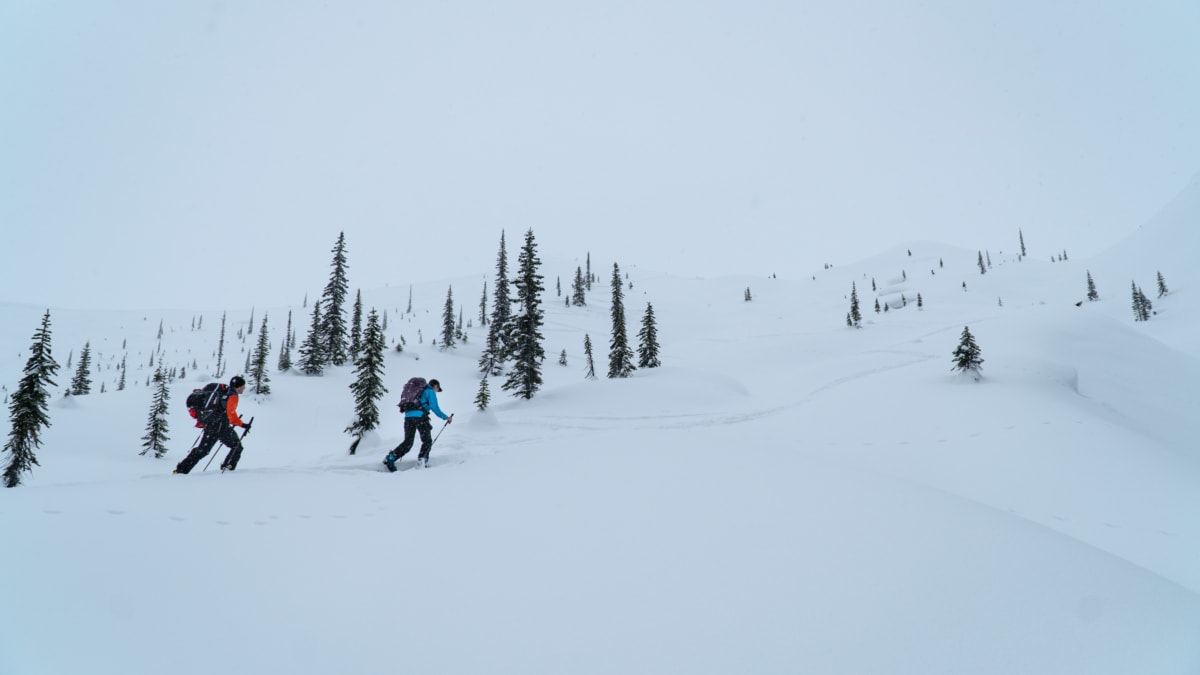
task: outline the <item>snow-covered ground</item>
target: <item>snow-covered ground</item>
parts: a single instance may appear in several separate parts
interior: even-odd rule
[[[475,411],[478,349],[486,332],[475,318],[467,343],[445,353],[433,346],[448,285],[471,319],[484,282],[494,285],[494,260],[479,260],[479,276],[414,284],[414,313],[405,315],[409,280],[362,291],[365,306],[389,312],[388,344],[404,335],[408,349],[388,352],[382,426],[349,456],[350,367],[315,377],[273,372],[269,397],[243,396],[241,413],[256,420],[238,471],[170,474],[196,436],[182,404],[187,392],[211,380],[221,310],[228,309],[228,375],[240,371],[265,312],[276,350],[289,307],[255,308],[255,333],[240,341],[251,307],[135,312],[51,308],[54,356],[63,363],[35,468],[18,488],[1,491],[0,674],[293,673],[1200,673],[1200,465],[1193,414],[1200,371],[1196,255],[1200,181],[1117,249],[1093,259],[1050,262],[1069,242],[1042,243],[1028,228],[1029,256],[1018,261],[1015,243],[987,250],[994,266],[980,276],[976,252],[918,240],[827,270],[766,270],[745,277],[677,278],[620,260],[631,345],[648,301],[655,307],[664,367],[607,380],[611,261],[592,261],[599,280],[579,309],[554,294],[556,276],[567,292],[577,264],[554,241],[538,241],[546,278],[545,385],[531,401],[512,399],[492,380],[490,409]],[[380,459],[403,435],[394,399],[412,374],[442,380],[441,408],[458,415],[437,441],[430,469],[381,472]],[[165,331],[154,362],[188,369],[171,387],[171,451],[162,459],[139,455],[151,404],[150,365],[160,321]],[[11,394],[45,307],[0,306],[0,377]],[[965,325],[975,334],[985,360],[981,382],[951,371],[951,354]],[[61,391],[86,340],[93,349],[93,395],[63,398]],[[1130,281],[1153,299],[1157,313],[1148,323],[1132,321]],[[866,319],[860,331],[845,327],[853,281]],[[584,379],[584,334],[593,342],[599,380]],[[292,320],[302,341],[310,316],[298,302]],[[117,363],[128,358],[129,387],[116,392]],[[1090,270],[1102,300],[1082,303]],[[1155,298],[1159,270],[1172,293]],[[886,313],[873,312],[875,298],[893,303]]]

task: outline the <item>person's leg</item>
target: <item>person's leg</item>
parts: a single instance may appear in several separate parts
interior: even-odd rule
[[[429,416],[421,417],[418,427],[422,442],[418,458],[421,460],[428,460],[432,444],[432,435],[431,433],[432,427]]]
[[[389,471],[393,472],[397,470],[396,463],[400,458],[410,450],[415,440],[416,426],[416,421],[420,418],[406,417],[404,426],[405,432],[405,436],[403,441],[384,458],[383,463]]]
[[[397,459],[401,458],[410,451],[414,443],[419,425],[422,418],[418,417],[405,417],[404,429],[405,433],[404,439],[393,451]]]
[[[199,443],[182,461],[178,463],[174,473],[188,474],[200,460],[207,456],[218,439],[218,429],[206,426]]]
[[[243,449],[241,441],[235,429],[231,425],[223,431],[221,438],[222,443],[230,448],[221,465],[221,470],[235,470]]]

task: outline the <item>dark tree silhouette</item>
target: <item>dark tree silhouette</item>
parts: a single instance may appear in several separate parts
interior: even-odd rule
[[[48,411],[49,392],[47,388],[56,384],[51,378],[56,374],[59,366],[52,357],[51,348],[50,313],[46,310],[39,329],[34,332],[30,356],[26,363],[23,375],[9,401],[11,428],[3,452],[11,455],[3,476],[5,487],[17,487],[20,483],[22,474],[30,471],[34,465],[38,465],[34,450],[40,446],[40,432],[42,428],[51,426]]]
[[[593,354],[592,345],[589,334],[585,334],[584,343],[584,349],[586,364],[585,378],[590,379],[595,379],[596,377]]]
[[[161,458],[168,451],[164,443],[169,440],[169,425],[167,417],[169,400],[168,378],[164,375],[161,365],[156,369],[153,380],[156,384],[145,435],[142,437],[144,450],[139,454],[144,455],[150,451],[154,451],[155,458]]]
[[[448,288],[443,310],[442,320],[441,343],[440,348],[443,350],[455,348],[455,319],[452,286]]]
[[[219,341],[217,355],[217,365],[214,373],[214,377],[221,378],[224,372],[224,359],[223,355],[225,339],[226,313],[222,313],[221,325],[219,333]]]
[[[481,379],[474,402],[479,411],[485,411],[490,403],[490,394],[487,375]]]
[[[618,264],[614,262],[611,282],[612,296],[611,316],[612,320],[612,334],[610,345],[608,378],[622,378],[629,377],[636,368],[633,359],[633,353],[628,343],[625,315],[623,305],[623,297],[622,284]]]
[[[321,353],[326,363],[338,366],[342,365],[348,360],[347,328],[344,314],[346,297],[348,292],[346,250],[344,232],[340,232],[335,246],[332,250],[333,256],[331,276],[323,292],[321,300],[324,307],[320,329],[322,348]]]
[[[70,394],[74,396],[85,395],[90,393],[91,380],[90,367],[91,361],[90,342],[86,342],[79,359],[75,374],[70,384]]]
[[[968,327],[964,327],[959,344],[952,354],[954,358],[954,365],[952,370],[956,370],[973,373],[976,380],[980,377],[981,366],[984,361],[980,356],[981,352],[975,340]]]
[[[492,318],[482,354],[479,362],[480,372],[486,375],[500,376],[503,372],[503,364],[507,358],[509,339],[508,333],[511,310],[508,292],[507,259],[505,234],[502,230],[497,258],[497,273],[493,303]]]
[[[639,332],[638,363],[638,368],[653,368],[661,366],[659,358],[660,346],[658,342],[655,317],[651,303],[648,303],[644,314]]]
[[[286,372],[290,370],[292,365],[291,356],[291,350],[294,340],[292,328],[292,312],[289,310],[285,336],[281,345],[280,354],[277,366],[279,371]]]
[[[267,362],[269,351],[268,332],[267,327],[268,315],[264,314],[258,338],[247,373],[255,394],[270,394],[270,380]]]
[[[586,306],[586,300],[585,291],[586,289],[586,282],[584,281],[583,272],[581,268],[577,266],[572,286],[571,304],[578,306]]]
[[[363,310],[361,295],[361,289],[356,290],[355,301],[353,305],[350,332],[350,360],[355,362],[362,347],[362,332]]]
[[[344,430],[355,438],[348,453],[354,454],[363,434],[376,428],[380,421],[378,402],[388,391],[383,382],[385,366],[384,355],[386,347],[386,341],[380,325],[378,313],[373,308],[369,313],[360,352],[355,364],[356,379],[350,386],[355,402],[355,420]]]
[[[852,280],[852,290],[850,298],[849,324],[856,328],[861,327],[861,322],[862,318],[860,310],[859,301],[855,284]]]
[[[1087,301],[1095,301],[1099,299],[1099,296],[1093,279],[1089,270],[1087,273]]]
[[[532,228],[526,232],[525,243],[518,257],[518,272],[512,283],[516,290],[516,313],[508,318],[511,325],[509,353],[513,362],[509,375],[502,388],[513,392],[514,397],[530,399],[542,385],[541,365],[545,357],[541,329],[544,322],[544,311],[540,308],[543,276],[537,273],[541,263],[536,253],[536,244]]]
[[[300,357],[298,361],[297,366],[301,372],[307,375],[319,375],[323,373],[325,360],[323,350],[321,327],[321,302],[318,298],[314,303],[311,326],[308,335],[299,348]]]

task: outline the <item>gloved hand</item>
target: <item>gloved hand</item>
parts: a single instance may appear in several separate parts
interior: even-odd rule
[[[244,433],[248,433],[250,430],[251,426],[251,422],[244,422],[243,425]]]
[[[454,416],[454,414],[452,414],[447,418],[446,422],[447,424],[452,423]]]

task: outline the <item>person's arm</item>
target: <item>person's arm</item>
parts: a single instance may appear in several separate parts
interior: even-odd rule
[[[436,392],[432,389],[427,389],[428,401],[430,410],[436,414],[440,419],[447,420],[450,418],[439,408]]]
[[[231,425],[237,427],[244,426],[243,422],[238,415],[236,411],[238,402],[238,396],[235,394],[231,394],[227,400],[227,416]]]

